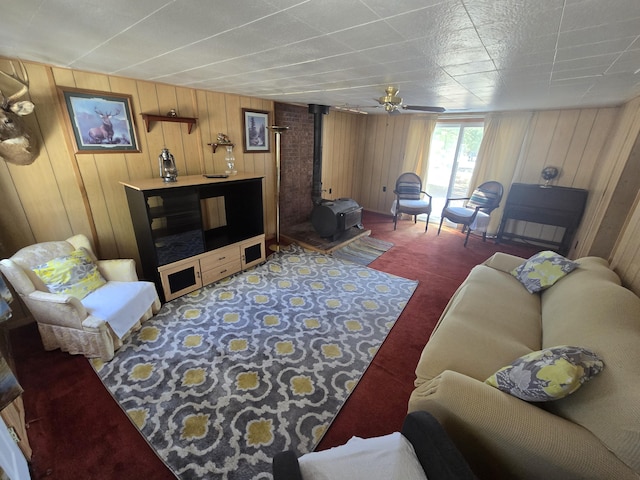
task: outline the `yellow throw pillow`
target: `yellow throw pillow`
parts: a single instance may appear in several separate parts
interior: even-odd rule
[[[106,280],[102,276],[87,250],[81,247],[80,249],[74,251],[69,255],[59,257],[37,266],[32,270],[43,282],[51,293],[58,293],[71,295],[81,300],[90,293],[105,284]]]
[[[533,352],[518,358],[512,364],[502,368],[484,382],[503,391],[524,400],[533,402],[548,401],[563,398],[574,392],[584,383],[600,372],[604,367],[603,361],[594,353],[584,348],[564,345]]]
[[[544,251],[536,254],[531,257],[525,262],[510,272],[513,276],[517,278],[530,293],[534,293],[539,292],[548,288],[579,266],[578,264],[552,251]]]

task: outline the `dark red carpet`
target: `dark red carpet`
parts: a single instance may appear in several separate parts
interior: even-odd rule
[[[464,236],[459,231],[443,228],[440,236],[436,236],[438,226],[430,225],[428,232],[424,234],[424,224],[406,220],[398,222],[398,228],[394,232],[391,217],[365,212],[362,218],[365,228],[370,229],[373,237],[395,243],[394,247],[371,264],[372,268],[419,281],[416,291],[369,368],[322,440],[319,449],[340,445],[353,436],[368,437],[382,435],[399,430],[405,415],[409,396],[413,388],[414,372],[420,353],[448,300],[473,266],[483,261],[498,250],[527,257],[540,249],[496,244],[477,237],[470,238],[467,248],[463,247]],[[56,351],[44,352],[36,328],[33,324],[12,331],[12,341],[20,382],[25,391],[24,397],[30,442],[34,452],[32,466],[34,479],[135,480],[142,478],[158,480],[175,478],[158,458],[104,387],[85,358]]]

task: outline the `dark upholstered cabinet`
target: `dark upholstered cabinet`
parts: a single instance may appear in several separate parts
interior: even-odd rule
[[[167,301],[265,261],[265,242],[261,176],[239,175],[227,178],[211,179],[198,175],[179,177],[177,182],[164,182],[161,178],[122,183],[125,189],[139,252],[144,279],[155,282],[161,295]]]

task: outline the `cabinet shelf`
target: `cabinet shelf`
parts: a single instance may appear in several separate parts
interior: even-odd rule
[[[178,218],[192,216],[194,215],[194,210],[184,209],[167,209],[163,206],[159,206],[155,207],[149,207],[149,219],[174,218]]]
[[[174,117],[158,115],[150,114],[144,114],[143,112],[142,116],[145,123],[146,128],[147,132],[150,132],[150,126],[151,122],[157,121],[164,122],[171,122],[184,123],[188,124],[188,133],[190,134],[192,130],[193,125],[195,125],[197,118],[187,117]]]

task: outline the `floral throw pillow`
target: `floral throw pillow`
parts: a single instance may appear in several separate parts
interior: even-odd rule
[[[33,270],[46,286],[49,291],[53,293],[58,293],[71,295],[81,300],[90,293],[105,284],[106,280],[102,276],[86,249],[80,248],[68,255],[59,257],[37,266]]]
[[[536,402],[548,401],[563,398],[574,392],[584,383],[604,369],[604,362],[593,352],[584,348],[572,346],[558,346],[527,354],[515,360],[512,364],[502,368],[484,382],[488,384],[525,401]]]
[[[555,284],[558,280],[565,276],[580,265],[552,251],[543,251],[534,255],[521,265],[510,272],[514,276],[519,280],[530,293],[534,293],[539,292],[548,288]]]

